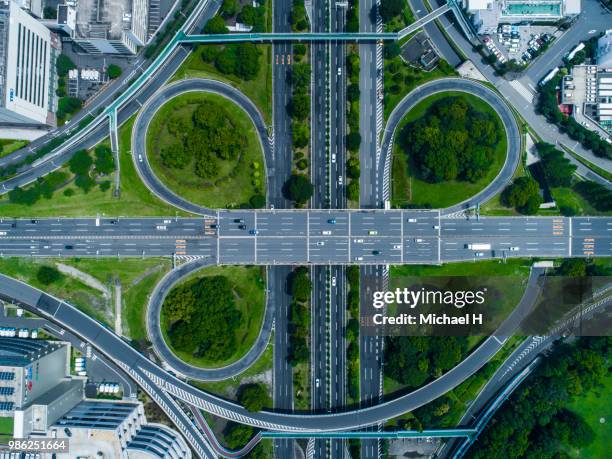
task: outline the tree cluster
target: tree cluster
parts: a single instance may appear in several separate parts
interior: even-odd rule
[[[494,150],[502,135],[499,123],[492,114],[478,111],[462,96],[445,98],[433,103],[424,116],[406,125],[401,134],[401,140],[404,151],[412,156],[412,163],[415,164],[421,177],[425,180],[433,183],[452,180],[459,180],[475,182],[484,177],[491,167],[495,154]]]
[[[37,279],[41,284],[45,285],[49,285],[58,281],[63,278],[62,273],[57,269],[55,267],[43,265],[38,270],[36,275]]]
[[[558,187],[562,186],[566,187],[571,186],[573,180],[573,176],[576,170],[576,166],[571,163],[569,159],[565,158],[563,152],[556,149],[553,145],[541,142],[535,145],[541,159],[540,163],[542,168],[543,173],[549,186],[554,187]]]
[[[194,173],[199,177],[206,180],[214,179],[217,175],[219,170],[219,161],[235,161],[247,144],[247,138],[233,123],[229,112],[219,103],[215,101],[208,101],[198,105],[193,114],[191,122],[178,114],[171,116],[167,122],[167,130],[180,140],[161,149],[160,156],[163,164],[169,168],[184,169],[188,166],[193,167]]]
[[[307,121],[310,113],[310,96],[309,92],[311,76],[311,66],[307,63],[296,62],[297,58],[294,58],[294,64],[291,68],[289,75],[289,79],[292,86],[292,96],[287,106],[288,112],[292,119],[292,141],[293,147],[299,149],[307,146],[310,138],[310,129]]]
[[[249,384],[241,385],[237,394],[238,401],[248,410],[252,412],[258,412],[267,407],[271,407],[272,402],[268,393],[267,387],[260,383],[251,383]]]
[[[220,72],[226,75],[234,75],[243,80],[252,80],[256,78],[260,70],[261,65],[260,60],[261,52],[255,44],[248,42],[244,43],[236,43],[224,45],[202,45],[201,57],[204,62],[213,64]]]
[[[61,97],[58,101],[58,107],[56,113],[56,117],[60,120],[64,120],[67,115],[71,115],[79,111],[82,107],[83,103],[81,99],[74,97]]]
[[[384,22],[388,22],[392,20],[396,16],[400,14],[405,6],[405,0],[381,0],[379,12]]]
[[[309,200],[313,193],[314,188],[308,177],[303,174],[292,174],[284,186],[284,193],[287,198],[295,202],[299,206],[303,205]]]
[[[346,15],[346,31],[352,33],[359,32],[359,2],[356,0],[348,0],[348,7]]]
[[[612,190],[601,184],[591,181],[586,180],[575,183],[573,188],[595,208],[596,210],[604,212],[608,211],[612,211]]]
[[[115,64],[110,64],[107,69],[107,74],[110,79],[114,79],[119,77],[122,73],[122,68]]]
[[[562,75],[558,75],[545,84],[539,87],[539,95],[537,105],[537,111],[546,117],[548,121],[557,125],[562,133],[566,133],[571,138],[579,142],[584,148],[592,150],[595,155],[606,158],[612,159],[612,145],[609,144],[595,132],[588,129],[577,122],[573,117],[569,117],[565,115],[559,110],[557,96],[557,87],[561,81]]]
[[[308,30],[309,26],[308,18],[306,12],[304,0],[293,0],[292,5],[292,10],[290,14],[290,19],[291,27],[294,32],[302,32]]]
[[[346,326],[346,337],[348,345],[347,350],[347,364],[348,390],[349,396],[355,400],[359,400],[359,302],[360,278],[359,267],[354,265],[347,268],[347,279],[349,286],[349,290],[347,300],[347,304],[349,319]]]
[[[347,175],[350,180],[346,186],[347,198],[352,201],[359,202],[359,180],[360,176],[359,153],[361,138],[359,132],[360,116],[359,112],[360,108],[360,95],[359,84],[360,62],[359,54],[356,52],[350,52],[346,58],[346,63],[348,84],[347,89],[347,98],[348,102],[347,111],[347,116],[348,132],[346,142],[347,149],[349,153],[347,160]]]
[[[428,381],[438,377],[456,365],[465,357],[467,350],[467,338],[450,336],[394,336],[386,338],[385,349],[385,365],[384,369],[385,375],[411,388],[418,388]]]
[[[289,328],[290,332],[289,345],[288,362],[293,365],[303,362],[307,362],[309,357],[309,350],[307,341],[310,325],[310,310],[308,306],[312,288],[312,285],[307,267],[297,267],[289,276],[287,280],[289,293],[292,295],[292,302],[290,306],[290,317]]]
[[[168,328],[168,335],[170,342],[174,349],[213,361],[221,361],[230,357],[237,349],[236,333],[241,319],[241,312],[235,307],[233,286],[230,280],[224,276],[211,276],[193,280],[175,288],[168,294],[163,305],[163,315],[165,323]]]
[[[595,433],[581,416],[567,408],[575,397],[586,394],[600,385],[608,371],[607,363],[612,342],[610,337],[580,338],[571,345],[563,343],[556,344],[551,354],[541,362],[532,375],[516,389],[509,399],[499,410],[469,451],[468,456],[475,459],[495,457],[502,450],[506,458],[535,457],[545,459],[559,457],[559,451],[570,448],[584,448],[594,441]]]
[[[530,177],[518,177],[507,187],[503,190],[501,197],[501,201],[505,206],[515,208],[520,212],[527,215],[533,215],[537,212],[542,201],[542,197],[540,196],[538,183]]]
[[[55,171],[45,177],[41,177],[33,184],[25,188],[16,187],[8,193],[9,202],[16,204],[21,204],[30,206],[38,202],[41,198],[50,199],[53,197],[54,191],[68,180],[68,174],[63,171]]]

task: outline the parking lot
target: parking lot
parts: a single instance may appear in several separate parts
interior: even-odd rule
[[[527,65],[541,53],[554,38],[554,34],[556,30],[556,26],[530,25],[520,25],[500,24],[498,28],[498,33],[493,35],[483,37],[483,41],[488,49],[497,56],[499,62],[503,63],[513,59],[520,65]]]

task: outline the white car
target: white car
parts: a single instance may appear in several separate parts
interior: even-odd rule
[[[474,256],[477,257],[483,257],[484,255],[484,253],[482,252],[475,252]]]
[[[512,246],[514,247],[510,247],[509,250],[512,251],[519,251],[520,248],[516,246]]]
[[[143,158],[141,154],[139,154],[138,157],[139,162],[143,162]]]
[[[415,218],[409,218],[408,221],[410,223],[416,223],[417,221],[417,219]]]
[[[434,224],[433,229],[438,230],[440,229],[440,225],[435,225]]]
[[[7,232],[5,231],[0,231],[0,236],[6,236],[7,234]]]
[[[354,239],[354,242],[357,243],[362,243],[365,241],[362,239]]]
[[[316,378],[315,382],[315,386],[317,389],[320,385],[320,379],[318,378]]]
[[[325,230],[320,233],[323,235],[331,235],[331,231],[329,230]]]
[[[156,228],[157,230],[161,230],[162,231],[167,229],[168,228],[164,225],[157,225]]]
[[[363,257],[362,256],[358,256],[353,259],[356,261],[362,261],[363,259]]]
[[[336,161],[336,154],[331,154],[331,159],[332,163],[335,163]]]
[[[340,67],[338,67],[337,71],[337,75],[340,76],[342,75],[342,68]]]
[[[378,231],[376,230],[370,230],[369,232],[368,230],[368,235],[373,236],[377,235],[378,233]]]
[[[171,220],[167,219],[162,222],[165,224],[170,224],[171,222]]]
[[[343,177],[340,175],[338,178],[338,185],[343,185]]]
[[[332,282],[332,286],[335,287],[336,285],[336,278],[335,276],[331,278]]]
[[[401,249],[401,245],[394,245],[393,248],[394,249],[398,250]]]
[[[325,242],[324,244],[324,241],[317,241],[316,244],[318,246],[324,246]]]

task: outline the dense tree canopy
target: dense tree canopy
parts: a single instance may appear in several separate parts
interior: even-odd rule
[[[612,211],[612,191],[604,185],[591,181],[580,181],[574,185],[574,189],[579,193],[596,209],[600,211]]]
[[[41,266],[37,272],[37,280],[44,285],[48,285],[55,282],[59,281],[63,276],[61,272],[54,267],[50,266]]]
[[[428,381],[439,376],[459,363],[465,356],[467,349],[467,338],[447,336],[443,337],[431,336],[422,337],[418,336],[399,336],[397,337],[388,337],[385,346],[385,375],[411,388],[419,387]]]
[[[171,344],[176,350],[185,352],[212,360],[222,360],[231,356],[235,351],[237,346],[235,333],[242,315],[235,305],[233,287],[230,280],[224,276],[211,276],[194,280],[174,288],[167,296],[163,305],[163,317],[168,328],[168,334]]]
[[[294,201],[298,204],[304,204],[309,200],[313,193],[313,186],[307,176],[300,174],[292,174],[285,186],[287,198]]]
[[[539,208],[540,204],[542,203],[542,199],[539,193],[539,186],[537,182],[530,177],[518,177],[502,192],[501,199],[502,203],[507,206],[516,208],[520,212],[528,215],[535,214]]]
[[[400,14],[405,5],[405,0],[381,0],[379,11],[383,21],[387,22],[391,20],[395,16]]]
[[[109,78],[113,79],[117,78],[122,74],[122,70],[121,69],[118,65],[114,64],[110,64],[107,69],[107,73]]]
[[[94,163],[97,171],[101,174],[108,174],[112,173],[115,169],[113,156],[112,151],[107,145],[102,144],[97,146],[94,151],[95,159]]]
[[[221,34],[228,33],[229,31],[225,24],[223,17],[219,15],[216,15],[207,22],[203,30],[204,34]]]
[[[195,174],[204,179],[211,179],[217,175],[219,168],[219,161],[228,160],[236,160],[247,144],[247,139],[244,133],[237,129],[233,123],[231,115],[224,106],[215,101],[206,101],[198,105],[194,111],[191,123],[185,121],[185,118],[178,114],[171,116],[167,122],[168,130],[178,138],[180,142],[170,144],[161,149],[160,156],[163,164],[170,168],[183,169],[190,165],[194,168]]]
[[[258,384],[248,384],[240,386],[237,396],[240,403],[248,410],[254,412],[260,411],[264,408],[271,406],[271,400],[266,387],[262,384],[256,383]]]
[[[406,125],[401,134],[401,145],[406,152],[412,156],[412,161],[423,179],[430,182],[438,182],[452,180],[462,180],[474,182],[485,176],[491,166],[495,154],[494,149],[501,137],[499,121],[491,114],[478,111],[463,96],[444,98],[433,103],[424,116]]]
[[[515,390],[509,401],[504,404],[469,451],[467,456],[476,459],[495,457],[503,450],[505,457],[511,459],[525,457],[546,459],[560,457],[558,453],[568,447],[583,448],[593,442],[595,435],[591,428],[580,415],[571,411],[567,407],[574,397],[585,394],[601,383],[608,370],[606,361],[610,353],[611,337],[591,337],[580,339],[572,345],[558,344],[551,355],[542,361],[531,376]]]
[[[554,187],[571,185],[576,166],[571,163],[569,159],[565,158],[563,152],[556,149],[553,145],[541,142],[536,145],[538,153],[541,158],[541,164],[544,175],[549,186]]]

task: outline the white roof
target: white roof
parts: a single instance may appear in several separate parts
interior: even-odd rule
[[[597,64],[601,67],[605,67],[612,66],[612,29],[608,29],[603,37],[599,38],[598,42],[597,57]]]
[[[467,7],[468,11],[474,11],[481,10],[490,9],[491,6],[493,2],[492,0],[467,0]]]
[[[581,0],[565,0],[565,15],[575,15],[580,14],[581,10]]]

